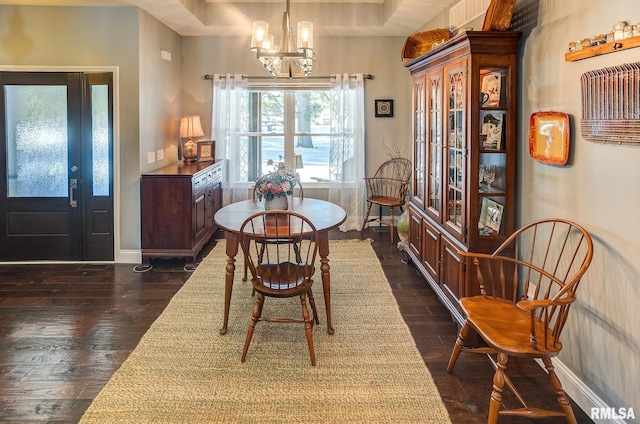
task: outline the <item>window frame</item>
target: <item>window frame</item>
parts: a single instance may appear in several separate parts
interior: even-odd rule
[[[259,162],[262,154],[262,137],[276,136],[284,138],[284,161],[287,166],[293,168],[295,159],[295,138],[299,136],[318,136],[331,137],[331,131],[319,133],[313,132],[295,132],[295,91],[323,91],[330,92],[332,88],[329,79],[325,81],[269,81],[248,81],[246,88],[250,105],[247,117],[249,131],[241,134],[249,140],[249,146],[257,146],[248,148],[246,162],[249,170],[248,175],[249,181],[246,183],[250,186],[259,175],[252,175],[255,171],[260,172]],[[280,91],[284,93],[283,108],[283,132],[266,131],[266,129],[261,129],[257,131],[251,131],[253,125],[256,130],[261,122],[254,119],[254,115],[260,118],[261,113],[258,96],[252,97],[257,93],[268,91]],[[329,182],[311,181],[304,181],[305,187],[328,188]],[[330,158],[328,157],[327,166],[330,167]]]

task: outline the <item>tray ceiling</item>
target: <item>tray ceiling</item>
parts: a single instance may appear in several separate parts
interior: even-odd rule
[[[276,28],[280,27],[283,13],[285,9],[285,0],[106,0],[0,0],[0,4],[56,6],[136,6],[142,9],[181,35],[186,36],[208,35],[217,36],[247,35],[251,33],[251,25],[254,20],[265,20]],[[416,31],[435,16],[451,6],[452,1],[424,0],[291,0],[291,19],[293,27],[299,20],[312,20],[316,35],[351,36],[407,36]]]

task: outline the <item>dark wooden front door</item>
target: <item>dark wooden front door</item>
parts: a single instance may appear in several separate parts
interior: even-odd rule
[[[0,182],[2,188],[0,211],[0,261],[57,260],[113,260],[113,146],[112,77],[111,73],[21,72],[0,72]]]

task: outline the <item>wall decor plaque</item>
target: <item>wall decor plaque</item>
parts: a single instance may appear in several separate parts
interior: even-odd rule
[[[375,102],[375,117],[393,117],[393,99],[376,99]]]
[[[567,114],[562,112],[545,111],[533,113],[530,118],[529,139],[529,149],[531,157],[540,162],[553,165],[566,165],[569,155],[569,118]]]

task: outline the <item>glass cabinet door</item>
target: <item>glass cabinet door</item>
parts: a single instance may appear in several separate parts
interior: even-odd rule
[[[464,235],[463,230],[465,226],[464,219],[464,195],[467,144],[465,130],[465,115],[466,77],[465,67],[459,67],[446,69],[447,85],[446,89],[448,94],[446,157],[448,172],[446,176],[446,224],[455,229],[461,239]]]
[[[414,132],[413,136],[414,140],[414,163],[413,182],[414,180],[413,191],[414,201],[418,203],[422,206],[424,205],[425,181],[425,124],[425,82],[424,75],[420,75],[413,80],[414,124]]]
[[[507,161],[506,137],[508,112],[505,92],[505,88],[507,72],[507,68],[482,68],[480,72],[479,81],[480,94],[479,99],[480,104],[478,136],[479,151],[478,162],[478,198],[479,204],[478,235],[484,237],[499,235],[505,235],[504,227],[501,223],[506,202],[507,180],[506,166]]]
[[[427,201],[426,210],[437,220],[441,215],[442,204],[441,183],[442,161],[442,88],[443,84],[442,77],[442,72],[439,70],[434,73],[427,75],[427,108],[428,118],[427,141],[428,154],[427,165],[428,178],[427,181]]]

